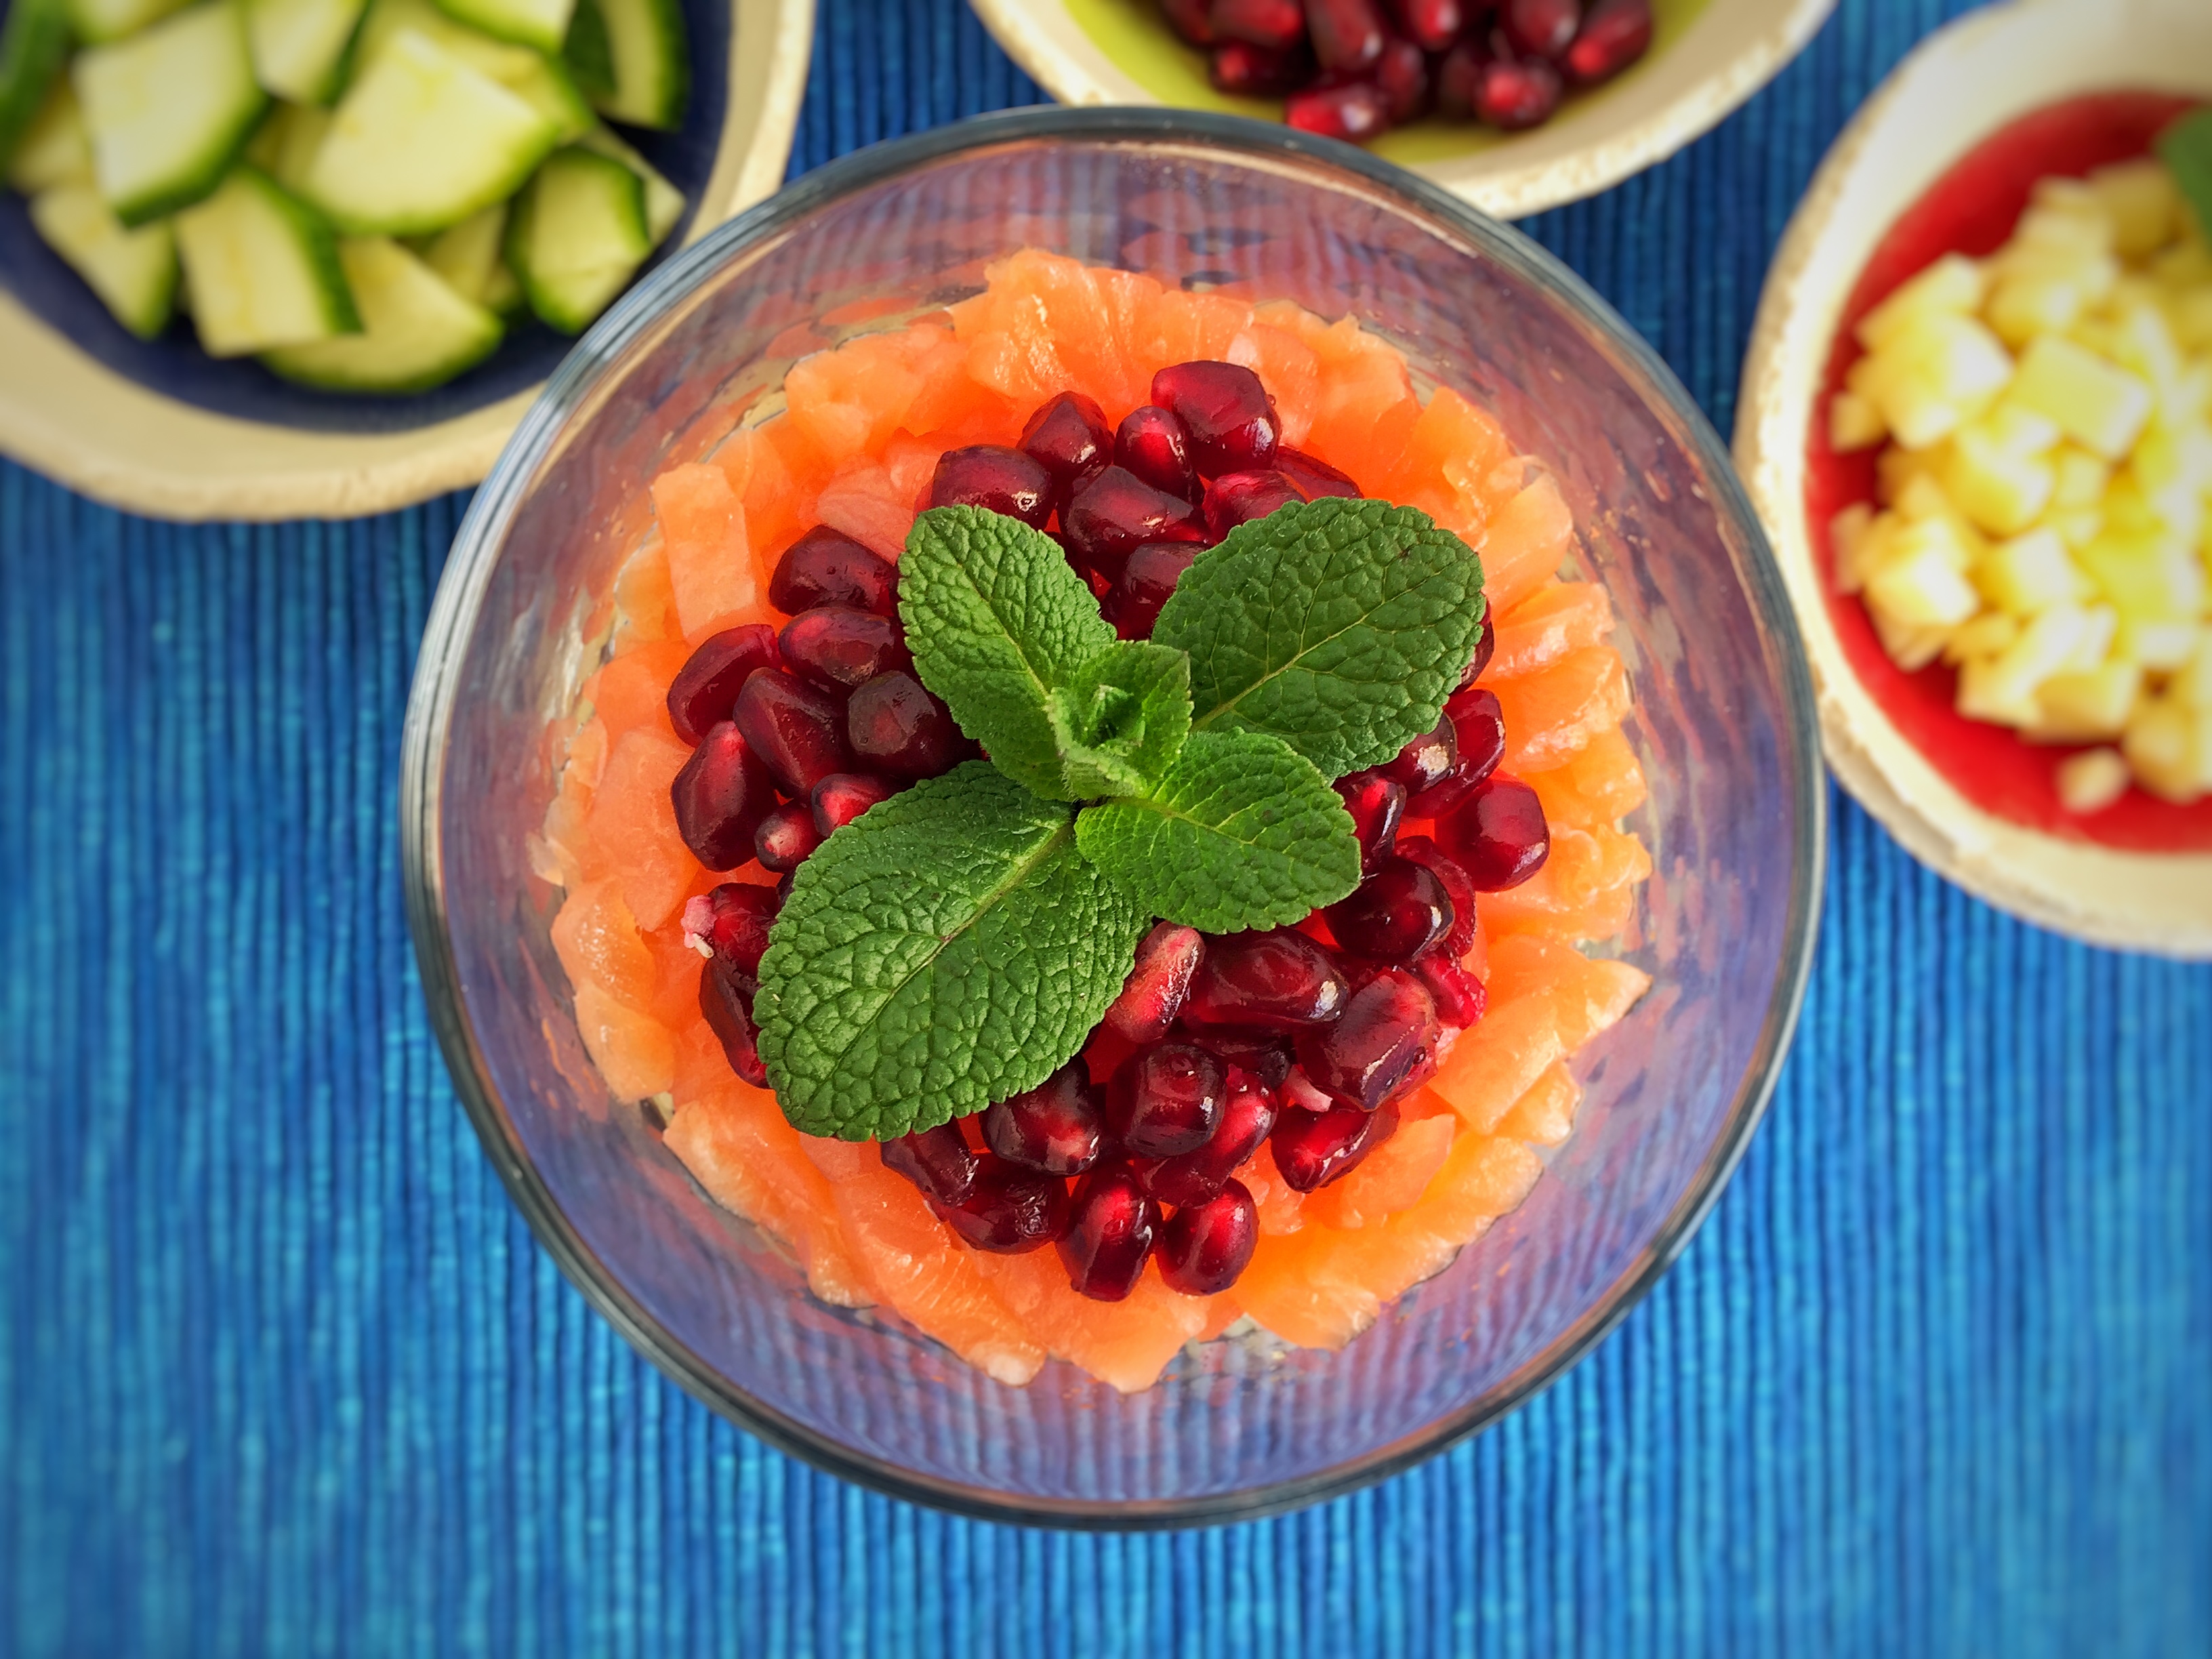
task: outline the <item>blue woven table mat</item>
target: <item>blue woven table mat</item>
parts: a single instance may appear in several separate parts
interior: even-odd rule
[[[398,728],[413,653],[460,501],[343,524],[179,527],[126,518],[0,466],[0,1652],[1115,1655],[1120,1654],[2176,1654],[2212,1648],[2212,972],[2095,951],[2008,921],[1933,878],[1840,798],[1822,944],[1802,1030],[1770,1115],[1720,1206],[1679,1267],[1604,1345],[1550,1392],[1476,1441],[1381,1487],[1295,1516],[1180,1536],[1078,1536],[991,1528],[871,1497],[765,1449],[666,1384],[588,1310],[536,1248],[467,1130],[427,1030],[400,908],[393,806]],[[1526,228],[1589,278],[1664,354],[1725,433],[1760,276],[1790,208],[1847,112],[1947,7],[1921,0],[1846,0],[1808,53],[1742,112],[1672,162]],[[1036,95],[953,0],[825,0],[793,172],[881,137]]]

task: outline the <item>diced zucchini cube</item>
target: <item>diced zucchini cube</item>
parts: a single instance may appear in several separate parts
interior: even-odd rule
[[[656,248],[667,239],[683,216],[687,202],[683,194],[642,155],[602,124],[596,124],[577,141],[582,147],[623,162],[643,183],[648,236]]]
[[[191,289],[193,320],[204,349],[217,357],[238,356],[359,331],[361,322],[337,256],[334,233],[322,216],[255,168],[240,165],[212,197],[177,216],[178,245]]]
[[[489,36],[455,21],[429,0],[372,0],[352,52],[357,64],[365,64],[377,58],[397,35],[410,29],[517,95],[553,125],[555,145],[577,141],[596,124],[592,107],[561,63],[536,50]]]
[[[337,94],[343,78],[349,52],[365,9],[366,0],[246,0],[249,43],[258,79],[273,95],[305,105],[325,106]]]
[[[207,0],[120,41],[82,52],[72,64],[72,77],[89,137],[96,180],[108,204],[125,225],[137,225],[198,201],[212,192],[261,118],[267,99],[253,77],[242,14],[235,0]]]
[[[161,333],[173,314],[178,276],[176,243],[170,222],[161,219],[136,228],[122,225],[89,181],[77,180],[52,185],[32,198],[28,212],[38,234],[87,282],[125,328],[144,339]]]
[[[179,9],[185,0],[69,0],[68,9],[71,25],[78,39],[88,44],[101,44],[121,40]]]
[[[501,40],[518,43],[547,54],[558,56],[563,47],[574,9],[574,0],[440,0],[441,8],[459,22]]]
[[[91,152],[74,93],[67,76],[56,76],[39,112],[18,141],[8,167],[8,183],[27,196],[63,183],[92,181]]]
[[[627,285],[652,249],[641,179],[621,162],[574,145],[550,155],[517,199],[507,231],[505,254],[538,318],[564,333],[580,333]]]
[[[337,390],[387,394],[416,392],[444,383],[491,354],[504,335],[503,326],[489,310],[457,294],[416,256],[387,238],[344,240],[338,253],[363,321],[362,331],[270,351],[263,359],[272,370],[289,379]]]
[[[508,210],[507,203],[498,204],[427,240],[418,252],[424,263],[463,298],[481,304],[501,262],[501,248]]]
[[[340,102],[308,172],[306,193],[344,231],[410,234],[443,229],[506,198],[526,179],[554,143],[556,127],[522,98],[413,29],[402,29],[365,65]]]
[[[2125,455],[2146,426],[2153,409],[2152,389],[2147,381],[2098,356],[2071,340],[2048,335],[2037,337],[2024,352],[2011,395],[2021,405],[2054,422],[2067,435],[2096,454],[2116,460]]]

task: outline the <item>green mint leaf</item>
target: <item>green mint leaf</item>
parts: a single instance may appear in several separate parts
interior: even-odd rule
[[[1353,891],[1360,878],[1360,853],[1350,814],[1313,764],[1272,734],[1221,731],[1192,732],[1162,784],[1146,798],[1118,799],[1087,808],[1076,819],[1076,845],[1144,913],[1215,933],[1288,925]]]
[[[1152,638],[1190,654],[1194,730],[1267,732],[1282,738],[1330,778],[1386,760],[1438,721],[1443,703],[1472,658],[1483,613],[1480,562],[1465,544],[1419,511],[1370,500],[1326,498],[1285,507],[1263,520],[1239,526],[1193,564],[1162,610]]]
[[[982,744],[999,769],[1040,796],[1075,799],[1061,776],[1060,748],[1046,712],[1047,697],[1115,638],[1092,595],[1055,543],[1020,521],[975,507],[933,507],[917,517],[900,564],[900,611],[921,683],[946,703],[963,732]]]
[[[1165,775],[1190,728],[1189,661],[1183,653],[1142,641],[1118,641],[1094,657],[1048,697],[1047,713],[1057,740],[1068,791],[1077,799],[1147,793]]]
[[[800,868],[762,962],[755,1009],[763,1058],[785,1115],[801,1132],[853,1139],[882,1139],[939,1124],[1038,1084],[1079,1050],[1123,984],[1150,918],[1078,854],[1070,808],[1042,799],[981,762],[971,762],[884,801],[836,832]]]
[[[2202,234],[2212,239],[2212,108],[2201,109],[2167,125],[2155,140],[2155,150],[2193,210]]]

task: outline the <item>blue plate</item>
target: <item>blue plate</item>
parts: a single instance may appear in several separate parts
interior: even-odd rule
[[[343,433],[393,433],[429,426],[488,406],[543,382],[574,343],[533,319],[520,320],[492,357],[456,379],[428,392],[394,398],[325,392],[286,383],[251,359],[216,360],[201,351],[188,322],[179,317],[160,338],[143,342],[120,325],[89,288],[36,235],[21,195],[0,187],[0,286],[31,313],[101,364],[146,387],[214,414],[306,429]],[[617,131],[687,198],[687,212],[653,262],[681,245],[714,165],[726,114],[732,9],[727,0],[683,0],[692,61],[692,89],[684,126],[671,134]]]

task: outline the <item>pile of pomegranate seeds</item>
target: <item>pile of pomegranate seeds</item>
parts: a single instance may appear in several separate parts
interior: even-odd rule
[[[1217,936],[1163,921],[1140,943],[1130,975],[1085,1051],[1036,1086],[969,1119],[884,1141],[881,1156],[971,1248],[1003,1253],[1057,1246],[1076,1290],[1103,1301],[1126,1298],[1154,1258],[1170,1286],[1194,1296],[1227,1289],[1249,1264],[1259,1236],[1255,1200],[1236,1175],[1267,1144],[1283,1181],[1304,1192],[1343,1177],[1396,1130],[1401,1106],[1432,1073],[1443,1037],[1481,1018],[1485,988],[1461,964],[1475,936],[1475,895],[1522,882],[1543,865],[1549,834],[1534,791],[1498,770],[1506,744],[1499,701],[1474,682],[1495,647],[1486,623],[1468,673],[1437,724],[1385,763],[1337,780],[1362,847],[1362,884],[1297,927]],[[761,957],[794,871],[831,835],[878,802],[979,752],[915,676],[896,611],[896,567],[838,532],[820,526],[787,550],[770,580],[770,600],[793,617],[779,633],[758,623],[727,630],[701,644],[667,693],[672,722],[694,751],[671,792],[684,842],[708,869],[733,871],[755,860],[783,879],[775,886],[727,882],[686,905],[684,937],[704,958],[700,1006],[737,1076],[765,1086],[752,1011]],[[1145,638],[1185,569],[1232,526],[1296,501],[1361,494],[1353,479],[1281,443],[1276,406],[1255,374],[1231,363],[1188,362],[1160,372],[1145,404],[1113,428],[1091,398],[1065,392],[1035,411],[1017,447],[973,446],[943,456],[922,506],[980,505],[1054,535],[1123,638]],[[1216,9],[1259,15],[1258,0],[1212,0]],[[1433,823],[1433,836],[1399,833],[1417,821]]]
[[[1509,132],[1540,125],[1555,112],[1568,88],[1594,85],[1613,76],[1644,55],[1654,30],[1650,0],[1160,0],[1162,12],[1180,38],[1209,52],[1209,77],[1224,93],[1286,99],[1285,119],[1295,128],[1339,139],[1365,141],[1434,111],[1453,118],[1479,120]]]

